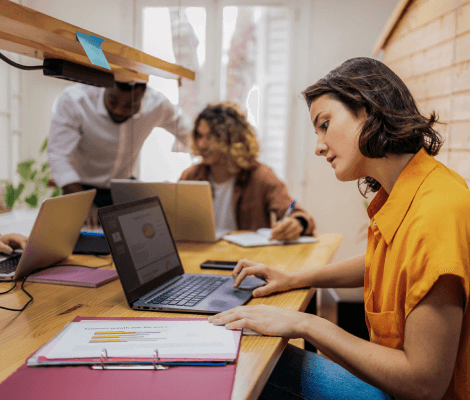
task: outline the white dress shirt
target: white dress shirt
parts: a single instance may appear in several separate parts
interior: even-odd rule
[[[54,103],[48,147],[49,166],[54,180],[59,187],[75,182],[108,189],[112,178],[130,178],[133,174],[133,170],[144,141],[155,127],[161,127],[174,134],[181,143],[186,144],[189,140],[192,124],[188,118],[161,93],[147,87],[139,112],[120,124],[113,122],[109,115],[104,103],[104,88],[79,84],[75,84],[66,88]]]

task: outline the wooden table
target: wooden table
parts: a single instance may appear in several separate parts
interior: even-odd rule
[[[95,289],[34,283],[26,283],[25,287],[35,299],[22,313],[0,310],[0,382],[4,380],[26,361],[28,356],[58,333],[65,325],[77,316],[116,317],[168,317],[195,316],[194,314],[141,312],[132,310],[128,307],[119,281],[117,280]],[[186,272],[194,272],[220,274],[230,274],[225,271],[200,270],[199,265],[207,259],[232,260],[247,258],[289,271],[300,270],[319,266],[325,264],[333,257],[341,242],[341,234],[323,234],[318,236],[320,242],[313,244],[244,248],[222,241],[212,244],[178,243],[179,254]],[[257,399],[286,345],[288,340],[275,337],[244,336],[242,340],[235,381],[231,399]],[[303,311],[314,294],[314,289],[301,289],[263,298],[252,299],[249,304],[268,304]],[[0,305],[12,308],[21,308],[28,298],[18,287],[10,293],[0,296]],[[69,258],[68,262],[96,266],[108,263],[110,259],[75,255]],[[0,283],[0,291],[4,291],[11,287],[12,283]]]

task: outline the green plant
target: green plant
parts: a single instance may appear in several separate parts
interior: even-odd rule
[[[20,175],[20,182],[16,188],[11,181],[5,181],[5,186],[4,201],[7,208],[13,208],[14,204],[23,202],[32,208],[38,207],[40,200],[47,197],[55,197],[61,194],[61,188],[56,188],[52,189],[47,186],[52,179],[47,160],[36,169],[37,160],[30,159],[18,163],[16,172]],[[40,156],[47,150],[48,141],[47,137],[43,143],[40,150]]]

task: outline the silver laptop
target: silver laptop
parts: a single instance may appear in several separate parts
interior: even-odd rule
[[[96,193],[95,189],[47,199],[42,203],[30,234],[25,250],[21,252],[15,252],[11,256],[6,256],[0,253],[0,281],[17,281],[36,270],[47,267],[62,260],[71,255]]]
[[[243,289],[234,289],[232,276],[185,273],[162,207],[158,196],[126,203],[100,208],[98,211],[102,226],[127,300],[130,307],[137,310],[162,311],[176,311],[214,314],[243,304],[250,299],[253,289],[266,282],[256,278],[245,279]]]
[[[208,181],[180,181],[176,183],[160,182],[143,182],[127,179],[116,179],[111,181],[111,195],[115,204],[157,196],[159,197],[164,209],[172,233],[175,240],[190,241],[215,242],[229,231],[216,232],[211,188]]]

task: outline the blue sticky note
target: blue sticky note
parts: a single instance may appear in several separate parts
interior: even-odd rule
[[[76,32],[77,39],[79,40],[83,47],[88,57],[92,64],[105,68],[112,70],[111,69],[107,60],[101,48],[101,45],[104,39],[94,36],[90,35],[80,32]]]

